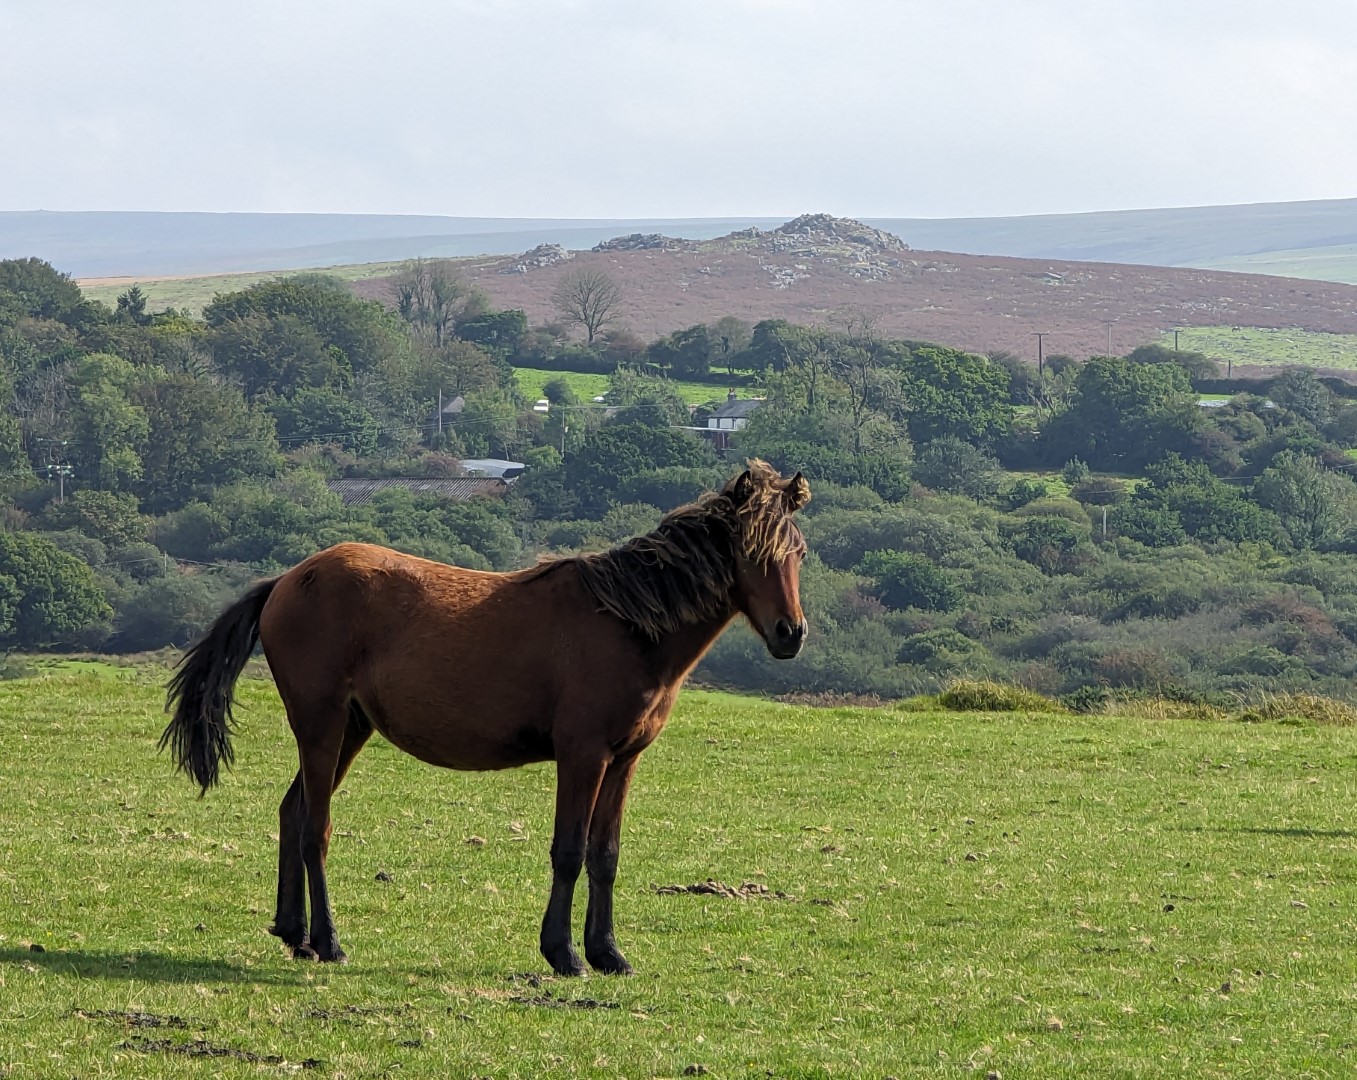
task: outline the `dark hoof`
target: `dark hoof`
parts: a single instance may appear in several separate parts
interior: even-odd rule
[[[614,949],[609,952],[588,955],[589,962],[595,971],[607,975],[620,975],[625,976],[634,974],[634,970],[618,950]]]
[[[330,948],[316,948],[314,954],[317,960],[328,963],[347,964],[348,958],[341,948],[336,945]]]
[[[587,970],[570,944],[566,944],[563,948],[555,949],[542,948],[542,954],[556,974],[569,977],[582,976]]]
[[[291,947],[291,955],[293,959],[304,960],[315,960],[319,959],[318,955],[314,949],[307,943],[303,943]]]

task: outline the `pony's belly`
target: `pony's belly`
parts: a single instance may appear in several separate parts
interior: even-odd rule
[[[514,730],[502,735],[485,732],[451,732],[446,729],[435,731],[413,729],[399,725],[373,723],[378,731],[397,748],[430,765],[463,771],[488,771],[513,768],[532,763],[553,760],[555,755],[550,733],[527,728]]]

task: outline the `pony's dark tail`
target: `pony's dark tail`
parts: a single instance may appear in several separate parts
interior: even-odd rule
[[[235,758],[231,744],[233,689],[259,638],[259,618],[278,578],[260,582],[219,616],[204,636],[185,653],[168,684],[166,709],[174,708],[173,716],[158,742],[161,750],[169,745],[179,771],[187,772],[201,786],[201,795],[218,782],[222,761],[229,767]]]

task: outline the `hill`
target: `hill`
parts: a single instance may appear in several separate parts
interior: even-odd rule
[[[617,234],[663,232],[691,239],[714,237],[745,227],[776,225],[778,218],[741,217],[622,219],[503,218],[401,215],[0,211],[0,258],[39,255],[78,277],[111,276],[160,277],[178,275],[293,269],[429,257],[513,254],[546,242],[584,249]],[[1288,273],[1357,282],[1357,249],[1333,250],[1318,261],[1296,257],[1320,248],[1339,249],[1357,242],[1357,199],[1002,217],[942,219],[862,217],[868,225],[904,236],[916,248],[1013,257],[1263,270],[1248,263],[1270,252],[1283,255]]]
[[[805,215],[770,230],[744,229],[710,240],[692,241],[650,233],[615,238],[586,252],[536,251],[518,256],[467,261],[464,273],[498,306],[524,308],[535,321],[552,317],[551,296],[562,277],[576,268],[603,270],[624,285],[627,325],[646,338],[732,314],[752,321],[775,317],[806,324],[822,322],[848,307],[868,314],[883,334],[944,342],[975,351],[1007,350],[1021,356],[1036,356],[1036,332],[1043,332],[1045,352],[1084,356],[1110,351],[1122,353],[1180,327],[1295,328],[1328,334],[1357,334],[1357,286],[1218,271],[916,251],[898,236],[865,223],[818,214]],[[356,284],[362,294],[384,298],[389,286],[380,278]]]

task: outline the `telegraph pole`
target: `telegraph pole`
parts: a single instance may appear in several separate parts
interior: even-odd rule
[[[64,505],[64,479],[73,476],[72,465],[64,464],[50,464],[45,468],[49,481],[55,476],[59,486],[59,505]]]
[[[55,477],[59,487],[59,504],[64,505],[64,480],[74,475],[72,466],[64,462],[65,448],[68,444],[67,440],[59,440],[42,438],[34,441],[45,447],[48,462],[44,470],[49,482]],[[54,461],[54,457],[61,457],[61,461]]]
[[[1113,356],[1112,333],[1112,321],[1108,320],[1104,320],[1107,330],[1107,356]]]
[[[1038,352],[1038,364],[1039,378],[1044,375],[1043,337],[1049,332],[1037,332],[1033,334],[1037,338]]]

